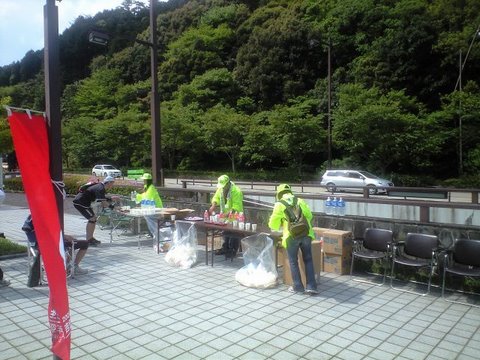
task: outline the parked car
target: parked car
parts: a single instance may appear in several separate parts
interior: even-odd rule
[[[322,177],[321,185],[326,187],[329,192],[333,192],[347,189],[352,190],[363,191],[361,187],[370,187],[369,192],[371,194],[375,194],[378,192],[387,192],[387,189],[394,186],[393,182],[378,177],[366,171],[348,170],[327,170]]]
[[[97,176],[101,176],[105,177],[107,176],[111,176],[115,178],[118,177],[122,177],[122,172],[118,169],[111,165],[103,164],[99,164],[101,165],[95,165],[92,169],[92,175]]]

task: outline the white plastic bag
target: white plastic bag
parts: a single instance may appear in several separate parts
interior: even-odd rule
[[[260,233],[245,238],[241,240],[242,248],[243,252],[244,266],[236,272],[235,278],[242,286],[257,288],[268,288],[275,287],[277,284],[278,274],[276,270],[276,266],[274,257],[273,240],[264,233]]]
[[[185,269],[190,268],[197,262],[197,236],[195,224],[186,223],[187,227],[182,223],[177,223],[177,225],[173,241],[173,245],[167,253],[165,257],[165,261],[172,266],[179,267]]]

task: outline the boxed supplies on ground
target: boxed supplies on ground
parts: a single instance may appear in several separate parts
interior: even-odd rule
[[[315,277],[318,284],[320,280],[320,273],[322,270],[322,245],[320,241],[314,240],[312,243],[312,252],[314,267]],[[283,259],[283,276],[284,284],[289,285],[293,285],[290,266],[285,248],[279,248],[279,259]],[[298,256],[299,265],[302,281],[304,285],[306,284],[305,267],[303,261],[302,255],[300,249]]]
[[[224,238],[223,240],[223,235],[215,235],[214,238],[213,249],[216,250],[221,249],[223,244]],[[210,251],[212,248],[212,238],[210,235],[207,240],[208,240],[208,250]],[[203,245],[205,245],[205,242],[203,242]]]
[[[350,273],[351,257],[351,253],[345,255],[341,255],[333,254],[323,253],[323,271],[326,272],[338,274],[342,275]]]
[[[321,239],[326,231],[330,230],[332,230],[328,228],[314,227],[312,229],[314,232],[315,236],[315,240],[321,240]]]
[[[352,245],[353,241],[352,236],[352,232],[350,231],[337,230],[333,229],[329,229],[324,231],[322,235],[324,244],[323,245],[323,249],[326,254],[334,255],[343,255],[343,256],[351,254],[352,250]]]

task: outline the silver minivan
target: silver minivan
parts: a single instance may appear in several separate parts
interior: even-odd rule
[[[348,170],[327,170],[322,177],[321,181],[321,185],[326,187],[327,191],[332,192],[343,190],[352,190],[363,191],[362,187],[369,187],[369,194],[375,194],[378,192],[387,192],[387,188],[394,186],[393,182],[378,177],[366,171]]]

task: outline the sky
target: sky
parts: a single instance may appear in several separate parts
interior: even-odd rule
[[[43,8],[48,0],[0,0],[0,66],[7,65],[15,61],[20,61],[29,50],[39,50],[44,47]],[[78,16],[92,16],[106,9],[113,9],[121,5],[124,0],[64,0],[60,2],[55,1],[59,14],[59,35],[71,25]],[[141,0],[148,6],[149,6],[149,0]]]

